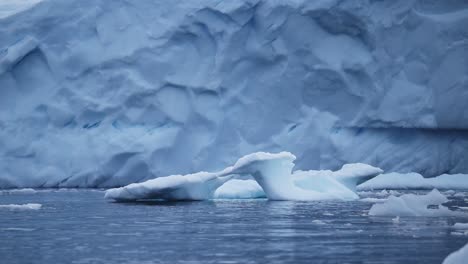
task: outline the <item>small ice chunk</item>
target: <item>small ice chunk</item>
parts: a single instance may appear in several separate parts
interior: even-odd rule
[[[449,234],[456,236],[461,236],[468,235],[468,231],[463,231],[465,232],[461,231],[454,231]]]
[[[388,200],[383,198],[378,198],[366,197],[368,198],[363,198],[358,201],[373,203],[382,203]]]
[[[466,264],[468,259],[468,244],[465,245],[465,246],[458,250],[454,252],[447,256],[443,262],[443,264]]]
[[[33,203],[29,203],[27,204],[14,204],[0,205],[0,209],[21,210],[37,210],[41,209],[42,205],[41,204]]]
[[[318,225],[325,225],[326,223],[324,221],[320,220],[313,220],[312,223]]]
[[[468,223],[455,223],[452,228],[455,229],[464,230],[468,230]]]
[[[425,195],[406,194],[399,197],[390,196],[386,202],[379,204],[374,204],[369,211],[369,215],[380,216],[439,216],[456,215],[457,213],[442,205],[449,200],[436,189],[435,189]],[[437,207],[433,209],[432,207]]]
[[[14,189],[1,191],[0,194],[32,194],[37,193],[37,191],[31,188],[26,188],[22,189]]]

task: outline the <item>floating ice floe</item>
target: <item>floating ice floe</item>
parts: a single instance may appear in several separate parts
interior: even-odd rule
[[[368,198],[363,198],[358,201],[373,203],[383,203],[388,200],[384,198],[380,198],[366,197]]]
[[[405,174],[397,173],[389,173],[387,174],[382,174],[357,186],[358,190],[387,189],[435,189],[433,188],[442,189],[450,189],[454,193],[455,193],[454,189],[463,190],[468,188],[468,174],[445,174],[431,178],[425,178],[421,175],[417,173],[409,173]]]
[[[201,172],[185,175],[173,175],[154,179],[139,183],[135,183],[119,188],[110,189],[106,191],[105,198],[120,201],[131,201],[149,199],[182,200],[202,200],[220,198],[249,198],[266,197],[272,200],[329,200],[333,199],[350,200],[359,199],[358,195],[354,191],[356,185],[381,173],[381,169],[363,164],[347,164],[340,170],[335,172],[329,171],[293,171],[295,156],[287,151],[275,154],[262,152],[258,152],[241,157],[233,166],[228,167],[221,171],[212,173],[208,172]]]
[[[461,230],[468,230],[468,223],[455,223],[452,228],[454,229]]]
[[[425,195],[407,194],[398,197],[391,195],[384,203],[374,204],[369,211],[369,215],[380,216],[436,216],[459,215],[459,212],[451,211],[446,206],[441,205],[449,200],[436,189],[435,189]]]
[[[448,256],[447,256],[443,262],[443,264],[466,264],[468,260],[468,244],[465,245],[465,246],[458,250],[452,253]]]
[[[19,210],[37,210],[41,209],[42,205],[41,204],[33,203],[30,203],[26,204],[14,204],[0,205],[0,209]]]
[[[32,194],[37,193],[37,191],[31,188],[24,188],[22,189],[13,189],[0,191],[0,195],[3,194]]]

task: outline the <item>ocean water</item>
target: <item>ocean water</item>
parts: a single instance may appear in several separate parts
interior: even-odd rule
[[[468,242],[468,236],[457,233],[450,226],[457,222],[468,222],[468,217],[401,217],[399,223],[394,223],[391,217],[374,217],[366,215],[372,203],[358,201],[348,202],[277,202],[265,200],[227,200],[192,202],[115,203],[104,200],[102,191],[88,190],[75,190],[65,191],[47,190],[34,193],[12,193],[4,192],[0,194],[0,204],[42,203],[43,207],[39,210],[18,210],[0,209],[0,263],[221,263],[426,263],[441,263],[446,256]],[[467,197],[452,196],[449,206],[467,206]]]

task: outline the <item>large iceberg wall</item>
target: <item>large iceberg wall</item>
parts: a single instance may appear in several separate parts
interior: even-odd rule
[[[390,171],[405,172],[413,171],[429,176],[445,173],[468,173],[468,2],[463,0],[439,1],[400,0],[396,1],[246,1],[185,0],[177,1],[31,0],[17,7],[9,0],[0,5],[0,187],[101,186],[118,186],[163,175],[182,174],[204,170],[214,171],[234,162],[237,157],[256,151],[289,151],[298,156],[295,169],[338,169],[345,163],[364,162]]]

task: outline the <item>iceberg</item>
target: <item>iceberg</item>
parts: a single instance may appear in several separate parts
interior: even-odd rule
[[[256,198],[265,196],[271,200],[328,200],[335,199],[348,200],[359,199],[358,195],[354,192],[355,184],[378,175],[382,170],[363,164],[347,165],[341,170],[335,172],[329,171],[292,171],[296,157],[288,152],[273,153],[257,152],[242,157],[232,166],[228,167],[221,171],[212,173],[208,172],[201,172],[185,175],[172,175],[158,178],[139,183],[134,183],[123,187],[106,190],[105,198],[120,201],[132,201],[150,199],[179,200],[201,200],[227,198]]]
[[[444,216],[459,215],[459,213],[451,210],[443,205],[441,205],[449,200],[436,189],[435,189],[427,194],[423,195],[409,194],[405,194],[398,197],[392,195],[388,197],[388,199],[382,203],[377,203],[373,205],[369,211],[369,215],[376,216],[427,216],[431,217]]]
[[[425,178],[421,175],[417,173],[408,173],[404,174],[400,173],[390,173],[386,174],[382,174],[357,186],[358,190],[387,189],[430,189],[460,190],[468,190],[468,174],[445,174],[435,177],[429,178]]]

